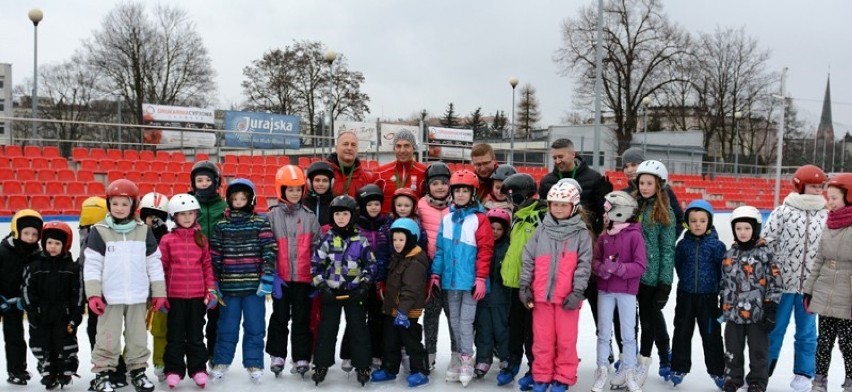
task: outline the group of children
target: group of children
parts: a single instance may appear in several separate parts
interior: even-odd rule
[[[77,263],[70,256],[72,229],[62,222],[43,222],[37,211],[21,210],[12,218],[10,235],[0,244],[0,316],[3,322],[9,383],[25,385],[28,380],[22,318],[25,311],[29,322],[31,347],[46,389],[69,384],[78,369],[76,331],[88,304],[94,391],[111,391],[130,382],[137,391],[153,391],[154,385],[145,375],[149,355],[146,326],[154,336],[154,373],[172,389],[186,376],[203,388],[209,379],[221,383],[233,360],[242,324],[242,364],[255,384],[262,380],[265,350],[276,377],[285,369],[290,346],[291,373],[305,375],[313,368],[312,379],[319,386],[333,364],[341,313],[346,313],[345,333],[340,349],[343,370],[355,370],[358,383],[392,381],[404,369],[409,387],[427,384],[435,362],[440,315],[443,310],[449,323],[451,360],[444,377],[464,384],[484,377],[498,358],[497,385],[513,383],[526,356],[530,368],[518,381],[521,390],[562,392],[577,383],[579,318],[590,280],[597,289],[597,355],[593,392],[601,392],[606,385],[639,392],[649,372],[653,345],[660,351],[660,376],[677,386],[691,369],[691,340],[696,326],[702,338],[706,369],[719,389],[732,392],[747,384],[750,392],[763,392],[775,365],[787,322],[794,312],[797,325],[794,391],[806,382],[813,391],[824,391],[832,346],[838,336],[844,358],[852,361],[852,269],[847,228],[852,226],[852,173],[828,177],[813,165],[799,169],[793,179],[796,189],[763,225],[759,210],[742,205],[730,215],[734,242],[728,251],[713,229],[714,209],[703,199],[690,202],[683,215],[687,231],[676,244],[678,218],[670,207],[667,170],[660,161],[637,162],[632,192],[615,191],[604,196],[604,232],[594,233],[580,202],[581,186],[569,177],[541,190],[533,178],[503,164],[493,173],[494,187],[479,201],[480,178],[469,170],[452,171],[439,161],[426,168],[422,197],[406,187],[393,192],[391,216],[382,214],[383,188],[368,183],[353,196],[332,196],[333,168],[326,162],[315,162],[305,171],[289,164],[280,168],[274,177],[278,201],[264,217],[255,213],[255,185],[245,179],[231,180],[221,198],[222,175],[212,162],[198,162],[191,171],[191,192],[170,197],[152,192],[140,198],[137,185],[122,179],[108,185],[104,199],[95,196],[84,202],[80,220],[81,257]],[[678,277],[672,345],[662,312],[668,301],[675,272]],[[621,352],[612,375],[612,330],[619,330]],[[743,351],[748,342],[750,373],[745,376]],[[266,296],[272,296],[272,313],[266,325]],[[818,344],[816,337],[814,313],[820,314]],[[844,388],[852,392],[852,378],[847,376]],[[827,181],[828,211],[822,192]]]

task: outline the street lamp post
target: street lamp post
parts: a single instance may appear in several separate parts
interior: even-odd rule
[[[643,108],[643,156],[646,152],[647,138],[647,110],[649,105],[651,101],[651,97],[645,96],[641,101]]]
[[[739,121],[742,117],[742,112],[736,111],[734,114],[736,133],[735,137],[736,137],[735,157],[734,170],[734,176],[738,175],[738,166],[739,152],[741,148],[741,142],[739,130]]]
[[[336,59],[337,53],[329,49],[324,55],[324,60],[329,66],[329,91],[328,108],[327,112],[329,125],[329,152],[331,153],[333,144],[332,140],[334,136],[333,134],[334,130],[333,119],[333,63]]]
[[[37,50],[37,28],[43,17],[43,13],[39,8],[35,8],[28,11],[28,16],[34,27],[34,65],[33,77],[32,104],[31,102],[32,110],[32,136],[33,140],[32,143],[35,143],[38,137],[37,124],[37,112],[38,108],[37,91],[38,81],[37,68],[38,64],[37,55],[38,51]]]
[[[510,165],[513,165],[514,157],[514,143],[516,130],[515,119],[515,89],[519,81],[517,77],[512,77],[509,79],[509,83],[512,88],[512,123],[510,137],[510,155],[506,162]]]

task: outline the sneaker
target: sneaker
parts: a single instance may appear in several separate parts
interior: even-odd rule
[[[523,377],[518,380],[519,389],[522,391],[528,391],[533,390],[534,385],[535,383],[532,376],[531,372],[527,372]]]
[[[363,386],[368,382],[370,381],[371,375],[371,369],[369,368],[358,368],[360,369],[356,369],[357,381]]]
[[[790,384],[790,386],[794,392],[808,392],[811,388],[812,382],[811,378],[803,375],[796,374]]]
[[[100,392],[114,392],[114,388],[110,380],[110,376],[109,372],[104,371],[97,374],[95,378],[92,382],[92,385],[95,391]]]
[[[250,378],[250,380],[253,384],[258,385],[261,383],[263,374],[263,370],[262,368],[254,367],[250,367],[246,369],[248,371]]]
[[[275,374],[276,377],[280,375],[280,373],[284,370],[286,363],[285,359],[281,357],[271,356],[270,363],[270,371]]]
[[[44,387],[48,390],[52,390],[59,386],[58,379],[57,381],[57,376],[53,374],[50,374],[43,376],[41,380],[41,385],[46,386]]]
[[[641,385],[638,381],[635,369],[627,369],[625,372],[625,382],[628,392],[641,392]]]
[[[671,372],[669,380],[673,383],[673,386],[676,386],[682,383],[687,373],[675,372]]]
[[[351,372],[354,368],[352,365],[351,359],[342,359],[341,365],[341,369],[345,372],[347,373]]]
[[[228,369],[228,365],[221,364],[217,364],[212,367],[210,374],[211,379],[214,384],[222,383],[224,375]]]
[[[461,364],[458,353],[451,353],[451,360],[448,366],[447,370],[445,374],[445,380],[448,382],[454,382],[459,381]]]
[[[385,369],[379,369],[372,372],[371,379],[372,382],[382,382],[395,380],[397,376],[396,374],[392,373]]]
[[[559,381],[555,381],[551,384],[550,388],[550,392],[566,392],[568,389],[568,385],[560,382]]]
[[[473,364],[473,358],[467,354],[460,356],[461,365],[460,370],[459,381],[466,387],[473,378],[475,374]]]
[[[591,388],[591,392],[602,392],[606,385],[608,376],[608,366],[598,366],[595,372],[595,376],[593,384]]]
[[[428,376],[418,372],[417,372],[408,376],[406,379],[409,387],[417,387],[423,385],[428,384],[429,380]]]
[[[324,367],[315,367],[312,375],[312,379],[318,387],[319,384],[325,380],[328,370],[328,368]]]
[[[154,369],[154,373],[160,383],[164,382],[166,378],[166,376],[164,372],[164,367],[160,366],[155,366]]]
[[[490,369],[491,363],[482,362],[481,363],[477,363],[474,369],[474,372],[477,379],[481,379],[487,374]]]
[[[715,384],[720,390],[723,389],[725,381],[725,377],[724,376],[710,375],[711,379],[713,380]]]
[[[140,369],[137,369],[130,372],[131,382],[137,392],[153,392],[155,385],[148,379],[144,368]]]
[[[178,374],[174,373],[170,373],[165,376],[165,380],[168,386],[173,389],[174,388],[178,385],[181,380],[181,378]]]
[[[538,382],[534,382],[534,383],[531,389],[534,392],[546,392],[548,388],[551,385],[548,383]]]
[[[208,381],[208,375],[206,371],[199,371],[192,376],[192,378],[196,385],[201,388],[205,388]]]

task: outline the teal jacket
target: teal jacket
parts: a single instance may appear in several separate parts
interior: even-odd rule
[[[654,201],[649,199],[639,214],[646,246],[647,256],[647,262],[646,269],[640,280],[640,284],[655,286],[661,283],[671,286],[673,281],[673,274],[676,237],[676,220],[672,209],[668,206],[668,213],[670,217],[670,225],[663,225],[657,222],[651,222],[651,217]]]

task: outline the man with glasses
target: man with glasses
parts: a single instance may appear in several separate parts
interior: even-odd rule
[[[471,159],[474,167],[474,171],[478,178],[480,185],[477,194],[477,199],[481,201],[492,189],[493,183],[491,176],[499,165],[492,147],[486,143],[481,143],[473,146],[471,153]]]

